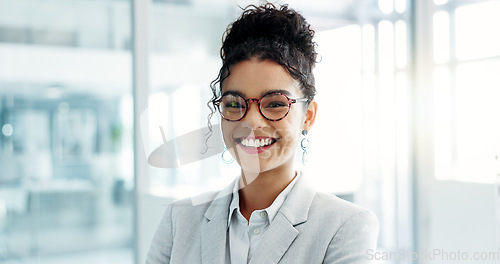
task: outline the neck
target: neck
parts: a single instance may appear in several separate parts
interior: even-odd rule
[[[273,203],[276,198],[296,176],[296,173],[292,166],[282,166],[269,171],[256,173],[250,173],[242,170],[242,178],[239,185],[244,187],[239,190],[240,204],[240,209],[244,217],[249,220],[251,213],[256,210],[260,210],[268,207]]]

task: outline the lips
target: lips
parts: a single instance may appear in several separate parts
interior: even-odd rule
[[[252,154],[258,154],[270,148],[278,139],[274,138],[266,137],[255,137],[253,138],[250,137],[246,138],[236,138],[235,140],[241,148],[241,149],[247,153]]]

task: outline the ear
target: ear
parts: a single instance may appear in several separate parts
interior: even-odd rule
[[[303,130],[305,130],[310,131],[315,121],[317,110],[317,104],[314,99],[309,103],[305,118],[303,126]]]

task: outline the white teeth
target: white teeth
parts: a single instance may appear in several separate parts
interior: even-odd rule
[[[256,148],[269,145],[273,142],[271,138],[267,138],[263,139],[243,139],[241,140],[241,144],[248,147],[254,147]]]

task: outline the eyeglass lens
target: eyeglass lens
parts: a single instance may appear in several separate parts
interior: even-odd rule
[[[277,120],[283,118],[288,113],[289,109],[289,101],[287,97],[281,94],[277,93],[272,93],[263,97],[260,102],[260,111],[262,115],[266,118],[270,120]],[[248,108],[247,102],[242,96],[234,94],[226,94],[221,98],[220,107],[220,111],[223,117],[228,120],[235,121],[239,120],[244,117]]]

